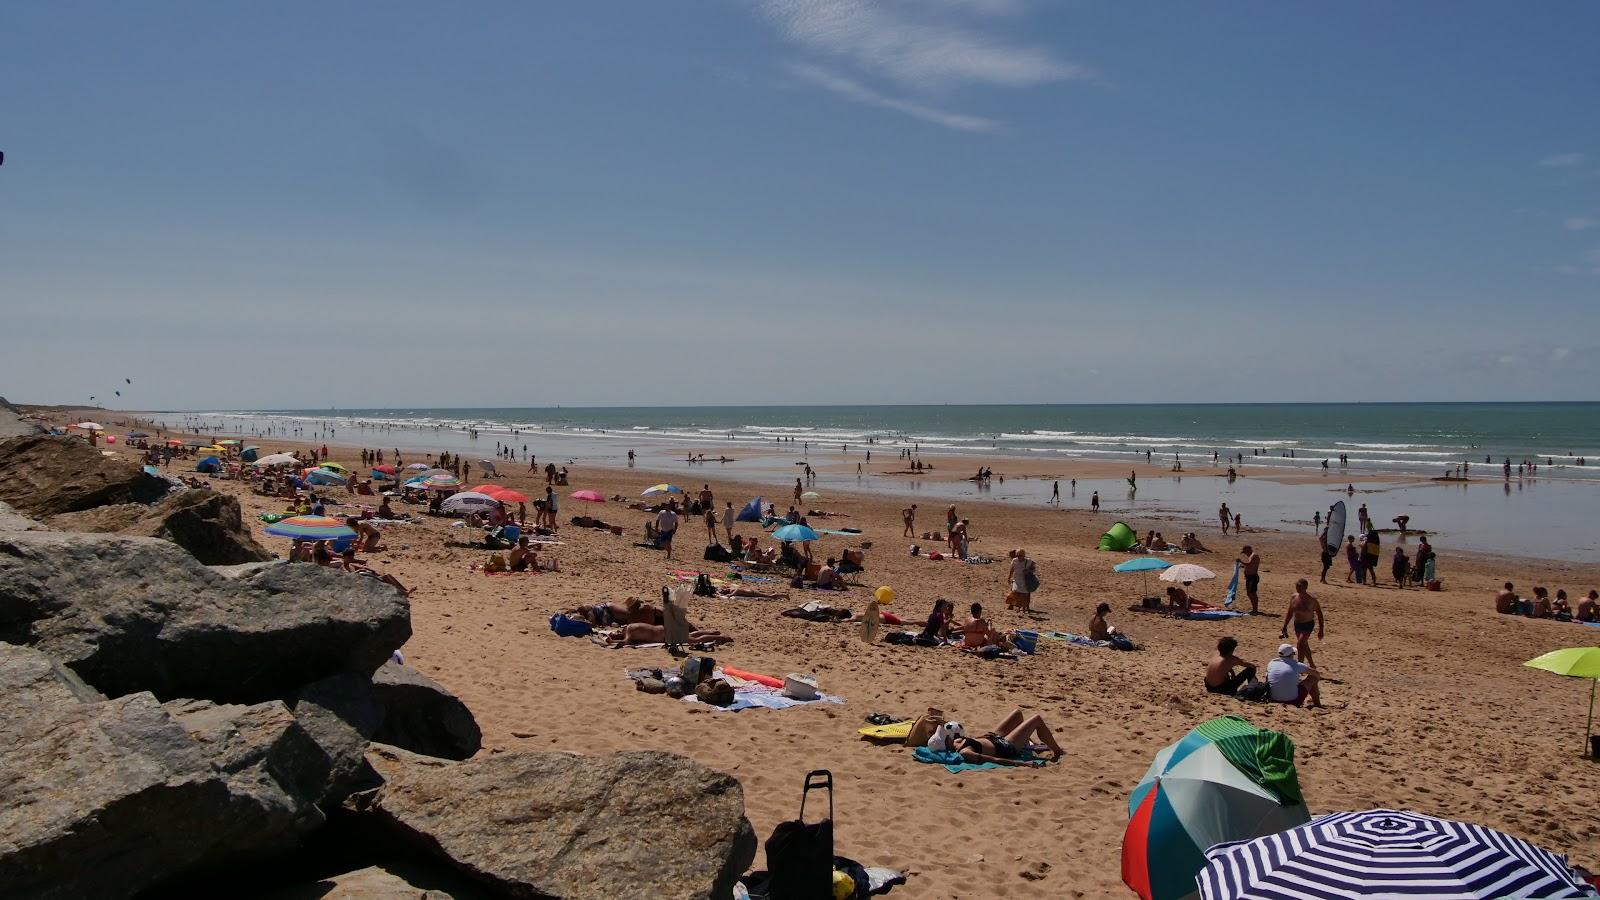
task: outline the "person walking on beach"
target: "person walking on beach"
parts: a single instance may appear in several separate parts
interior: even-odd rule
[[[1244,576],[1246,593],[1250,603],[1250,613],[1254,615],[1259,614],[1259,598],[1258,593],[1260,580],[1259,573],[1261,562],[1261,555],[1254,551],[1252,545],[1244,545],[1238,558]]]
[[[1327,544],[1328,537],[1327,530],[1323,529],[1318,537],[1321,567],[1320,583],[1326,584],[1326,576],[1334,560],[1335,549]]]
[[[1396,587],[1400,589],[1405,589],[1409,577],[1410,567],[1410,560],[1407,556],[1403,547],[1396,546],[1391,566],[1391,571]]]
[[[795,503],[799,505],[803,492],[803,486],[801,478],[797,478],[792,491],[792,495]]]
[[[913,504],[902,510],[902,516],[904,527],[903,536],[910,537],[915,537],[914,530],[914,524],[917,505]]]
[[[1091,508],[1092,512],[1098,512],[1100,507],[1100,502],[1098,492],[1096,491],[1092,493],[1091,502]]]
[[[1349,569],[1347,576],[1347,583],[1365,583],[1365,571],[1361,564],[1360,553],[1354,542],[1356,538],[1352,535],[1346,537],[1345,552],[1346,561]]]
[[[1057,479],[1053,484],[1052,494],[1050,502],[1054,505],[1059,505],[1060,501],[1059,482]]]
[[[1368,531],[1371,527],[1368,511],[1366,506],[1363,502],[1358,509],[1358,524],[1361,531]]]
[[[1290,626],[1294,627],[1299,660],[1308,665],[1314,665],[1310,639],[1314,631],[1319,641],[1324,638],[1325,624],[1323,611],[1317,599],[1308,592],[1308,580],[1301,579],[1296,582],[1295,590],[1285,615],[1280,637],[1287,639]]]
[[[727,538],[728,543],[732,546],[733,540],[732,529],[736,520],[736,514],[731,501],[725,501],[725,505],[722,515],[722,525]]]
[[[1366,533],[1362,556],[1362,564],[1366,570],[1367,577],[1372,585],[1376,586],[1379,582],[1377,574],[1377,567],[1380,561],[1381,544],[1378,532],[1375,528],[1370,528]]]
[[[1226,536],[1230,524],[1231,514],[1225,501],[1220,506],[1218,513],[1222,531]]]
[[[656,518],[656,529],[658,543],[664,547],[667,559],[673,559],[673,538],[680,519],[675,511],[675,504],[669,502],[668,506],[662,508]]]
[[[716,511],[711,507],[706,507],[703,517],[704,523],[707,529],[708,537],[708,546],[718,544],[717,533],[718,521]]]

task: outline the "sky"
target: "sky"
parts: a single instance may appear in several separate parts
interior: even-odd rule
[[[16,402],[98,402],[125,409],[189,409],[700,404],[1587,400],[1600,394],[1600,4],[1581,2],[1146,3],[1121,0],[587,0],[564,3],[63,3],[9,4],[0,21],[0,394]]]

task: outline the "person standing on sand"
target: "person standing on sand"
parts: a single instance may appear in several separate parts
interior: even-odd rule
[[[1228,532],[1230,522],[1231,514],[1225,501],[1220,506],[1218,513],[1222,531],[1225,536]]]
[[[667,559],[673,559],[673,538],[680,519],[675,511],[675,504],[670,503],[661,509],[656,518],[657,543],[664,546]]]
[[[1335,550],[1327,544],[1328,537],[1327,530],[1323,529],[1318,538],[1321,566],[1320,583],[1326,584],[1326,576],[1333,562]]]
[[[730,501],[725,501],[725,505],[722,515],[722,525],[727,537],[728,543],[732,546],[733,540],[733,534],[732,529],[736,521],[736,513]]]
[[[1310,641],[1313,631],[1319,640],[1324,639],[1325,624],[1323,611],[1317,599],[1308,592],[1308,580],[1300,579],[1296,583],[1279,637],[1287,639],[1291,622],[1296,635],[1296,643],[1299,659],[1307,665],[1314,665]]]
[[[1252,545],[1245,545],[1242,549],[1238,561],[1241,565],[1244,576],[1246,593],[1250,603],[1250,611],[1252,615],[1259,614],[1258,606],[1259,598],[1258,594],[1260,581],[1259,570],[1261,562],[1261,555],[1254,551]]]
[[[1403,547],[1396,546],[1391,567],[1393,579],[1397,588],[1404,589],[1409,578],[1410,562]]]
[[[1053,484],[1052,494],[1050,502],[1055,505],[1059,505],[1060,501],[1059,480],[1055,480]]]
[[[803,486],[801,478],[797,478],[792,491],[792,495],[795,503],[799,505],[803,492]]]
[[[1356,538],[1352,535],[1346,537],[1346,542],[1344,550],[1349,571],[1347,575],[1347,583],[1364,583],[1365,571],[1361,563],[1360,553],[1354,542]]]
[[[1007,606],[1019,609],[1024,613],[1031,612],[1031,600],[1030,577],[1033,573],[1034,563],[1027,558],[1026,551],[1022,549],[1016,549],[1010,552],[1011,562],[1008,574],[1008,583],[1010,594],[1007,599]]]
[[[1098,492],[1096,491],[1092,493],[1091,502],[1091,512],[1098,512],[1100,507],[1100,502]]]
[[[914,530],[914,523],[917,505],[913,504],[902,510],[902,516],[904,527],[903,536],[910,537],[915,537]]]
[[[708,546],[718,544],[717,534],[718,520],[715,508],[707,507],[704,513],[703,518],[708,534]]]

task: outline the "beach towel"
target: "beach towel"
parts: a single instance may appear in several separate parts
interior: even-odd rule
[[[1002,770],[1016,767],[991,762],[975,763],[968,761],[957,752],[951,751],[935,751],[925,747],[916,747],[912,754],[918,762],[943,765],[946,770],[952,773],[958,773],[968,771]],[[1032,761],[1032,765],[1043,765],[1038,761]]]
[[[862,737],[869,740],[903,742],[910,733],[914,722],[909,720],[885,725],[873,725],[860,728],[858,732]]]
[[[1075,647],[1098,649],[1110,649],[1110,641],[1099,641],[1093,640],[1086,636],[1056,631],[1039,632],[1039,637],[1062,642]]]
[[[1232,577],[1229,583],[1223,605],[1231,608],[1235,602],[1238,589],[1241,566],[1240,561],[1236,560],[1235,561]]]

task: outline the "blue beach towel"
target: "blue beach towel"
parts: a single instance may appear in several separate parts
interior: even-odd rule
[[[925,746],[915,748],[913,756],[918,762],[943,765],[950,773],[1016,768],[991,762],[979,763],[969,762],[956,751],[935,751]]]

